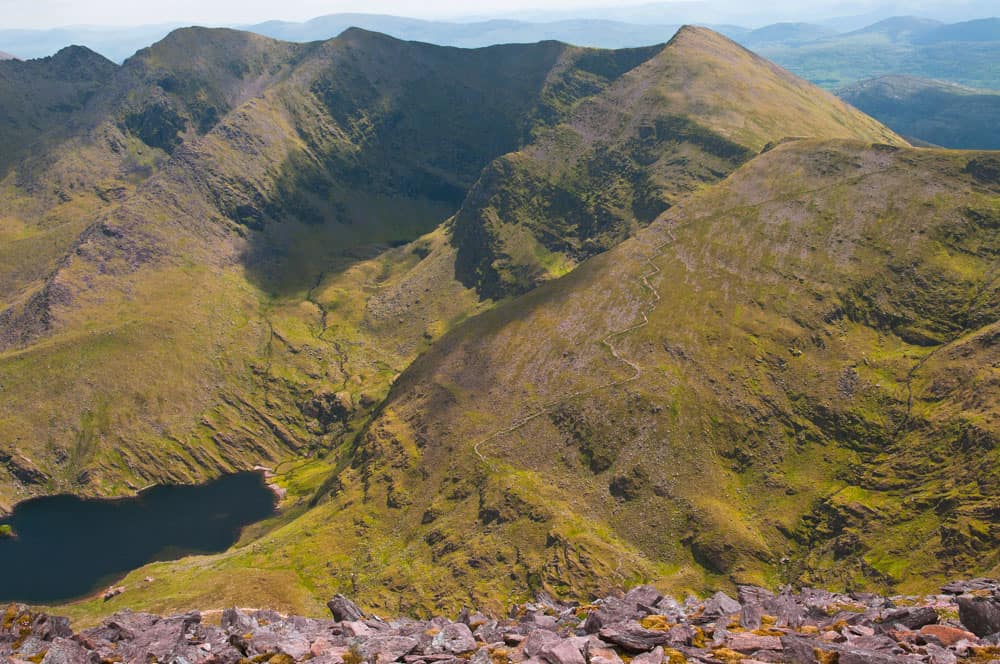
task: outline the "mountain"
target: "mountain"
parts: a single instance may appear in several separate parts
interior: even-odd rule
[[[443,45],[471,48],[508,43],[525,43],[549,40],[558,40],[577,45],[608,48],[636,47],[667,42],[680,25],[637,25],[614,21],[592,19],[566,20],[550,22],[531,22],[512,20],[495,20],[468,22],[431,21],[383,15],[346,13],[323,16],[301,23],[275,21],[244,27],[248,30],[274,38],[300,42],[327,39],[334,37],[350,27],[357,27],[390,35],[400,39],[420,41]]]
[[[0,52],[0,60],[12,60],[17,59],[16,57],[8,53],[1,51]]]
[[[85,26],[48,29],[0,29],[0,47],[17,54],[22,59],[42,58],[49,56],[70,45],[81,45],[101,54],[109,59],[119,63],[131,56],[138,50],[144,48],[166,36],[169,32],[181,26],[178,24],[117,27],[89,27]]]
[[[801,456],[788,456],[805,474],[787,487],[757,474],[729,475],[733,439],[777,441],[780,428],[755,434],[748,413],[729,400],[734,363],[718,361],[717,341],[731,337],[719,298],[734,288],[706,268],[690,278],[714,295],[699,300],[683,275],[672,275],[670,315],[695,317],[656,322],[655,329],[685,329],[708,345],[686,349],[703,364],[688,402],[676,385],[656,382],[680,375],[672,352],[641,365],[606,333],[637,323],[651,298],[642,284],[648,240],[688,212],[749,228],[755,203],[726,202],[757,190],[782,200],[818,177],[852,197],[850,166],[910,158],[905,141],[877,122],[710,30],[688,27],[663,46],[605,52],[552,42],[465,50],[401,41],[355,28],[330,41],[292,44],[232,30],[183,29],[110,70],[112,78],[81,108],[79,129],[65,124],[42,132],[3,179],[5,265],[0,318],[0,383],[4,388],[2,505],[41,494],[122,495],[152,483],[192,482],[258,464],[273,465],[288,493],[282,514],[244,534],[244,546],[221,557],[163,566],[128,602],[137,609],[172,602],[257,602],[315,612],[319,595],[350,585],[372,589],[372,605],[389,605],[405,587],[415,609],[476,597],[498,604],[538,586],[574,596],[626,577],[647,576],[678,588],[697,588],[724,578],[773,578],[767,551],[787,540],[749,518],[750,506],[727,502],[740,481],[762,505],[790,487],[820,501],[836,486],[852,448],[821,462],[818,442],[834,434],[815,423]],[[805,345],[780,304],[757,292],[754,305],[774,331],[758,330],[768,371],[779,371],[782,348]],[[653,466],[674,448],[655,430],[676,412],[693,441],[681,484],[656,480]],[[561,403],[538,417],[539,439],[510,452],[519,466],[499,468],[508,438],[491,435],[552,397]],[[762,273],[748,272],[744,289],[807,273],[760,253]],[[760,236],[759,252],[809,246],[789,229]],[[912,322],[909,339],[936,339],[952,332],[921,320]],[[638,394],[621,389],[640,366],[659,366]],[[721,248],[693,243],[679,255],[693,265]],[[686,519],[704,520],[703,539],[676,538]],[[808,370],[770,382],[810,388],[815,375]],[[808,200],[790,204],[789,225],[820,203]],[[795,136],[849,143],[782,143]],[[794,510],[781,517],[786,528],[800,527]],[[109,609],[84,602],[77,614]],[[582,444],[580,463],[564,444]],[[965,268],[972,280],[980,265],[971,258]],[[710,238],[737,232],[720,225]],[[741,236],[733,247],[758,247]]]
[[[913,16],[895,16],[877,22],[860,29],[842,35],[843,39],[869,38],[883,40],[891,43],[904,42],[911,42],[942,27],[944,24],[940,21]]]
[[[459,278],[485,295],[494,298],[527,291],[541,280],[560,276],[585,258],[610,248],[670,207],[681,196],[722,178],[770,143],[790,135],[864,136],[890,142],[898,139],[876,123],[708,29],[684,28],[658,55],[635,67],[605,92],[579,105],[568,121],[543,134],[523,150],[503,157],[487,169],[454,218]],[[719,73],[710,78],[699,74],[712,67]],[[744,80],[753,80],[753,90],[744,86]]]
[[[1000,149],[1000,129],[994,119],[1000,114],[1000,93],[987,90],[977,90],[938,81],[905,76],[886,76],[860,82],[838,91],[837,95],[854,106],[883,122],[897,132],[910,138],[945,147],[964,149]]]
[[[1000,88],[1000,79],[995,68],[988,65],[1000,57],[1000,41],[995,30],[996,19],[979,20],[966,23],[944,24],[938,21],[910,16],[896,16],[857,30],[804,43],[761,44],[756,47],[760,53],[808,80],[829,89],[838,89],[866,79],[889,75],[906,75],[945,81],[969,87],[992,89]]]
[[[355,28],[327,41],[292,43],[227,29],[180,29],[118,66],[82,48],[44,61],[0,64],[0,71],[31,71],[9,86],[30,110],[46,99],[78,98],[77,106],[37,122],[0,181],[0,370],[0,508],[38,495],[120,496],[151,484],[189,483],[266,464],[285,493],[278,515],[249,528],[230,552],[144,566],[123,581],[129,593],[73,603],[65,609],[84,622],[124,607],[168,612],[195,606],[264,606],[316,615],[334,592],[362,595],[370,608],[422,614],[471,604],[498,611],[539,591],[580,600],[645,580],[679,593],[755,582],[930,593],[946,577],[996,574],[1000,480],[997,364],[1000,162],[994,153],[915,149],[883,124],[709,29],[684,26],[667,44],[611,51],[544,42],[467,50],[406,41]]]
[[[776,23],[732,37],[737,41],[750,49],[765,44],[777,44],[795,45],[811,42],[836,35],[836,31],[824,26],[805,23]]]
[[[84,47],[66,47],[50,58],[27,61],[8,59],[0,61],[0,114],[0,140],[6,148],[0,156],[0,172],[4,171],[22,155],[22,150],[46,132],[54,129],[73,130],[65,126],[74,122],[93,96],[109,83],[116,68],[110,61]]]
[[[918,43],[967,42],[1000,42],[1000,18],[986,18],[976,20],[939,26],[935,29],[920,34],[914,39]]]

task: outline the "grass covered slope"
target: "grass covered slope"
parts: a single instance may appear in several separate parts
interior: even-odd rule
[[[612,579],[653,579],[668,586],[695,587],[720,581],[805,581],[835,586],[929,589],[957,567],[970,574],[996,572],[996,521],[988,500],[997,493],[996,333],[998,297],[995,157],[805,141],[782,146],[756,159],[724,182],[686,200],[634,240],[511,304],[479,317],[440,342],[399,379],[380,417],[368,431],[343,495],[334,498],[334,523],[373,510],[372,531],[398,533],[400,553],[448,571],[435,585],[480,594],[532,584],[559,592],[586,594]],[[640,321],[649,307],[647,325],[615,336]]]
[[[907,76],[884,76],[863,81],[838,91],[838,96],[905,136],[938,146],[962,149],[1000,149],[1000,129],[995,120],[1000,110],[1000,93],[988,90],[979,90],[938,81]]]
[[[350,438],[399,373],[425,345],[481,306],[452,278],[454,259],[438,232],[398,260],[428,283],[371,307],[386,332],[386,341],[349,307],[366,306],[366,282],[343,282],[344,274],[378,283],[385,277],[349,268],[429,232],[454,212],[486,163],[520,146],[534,125],[561,120],[564,111],[545,97],[545,91],[576,76],[578,59],[613,71],[643,54],[577,49],[554,42],[466,51],[402,42],[356,29],[328,42],[297,46],[232,31],[191,29],[175,32],[120,67],[107,94],[89,105],[85,130],[69,137],[45,136],[35,160],[20,161],[6,180],[6,199],[17,203],[2,228],[12,239],[0,324],[0,372],[14,404],[0,422],[7,439],[0,504],[7,506],[24,496],[61,491],[102,495],[126,493],[151,482],[190,481],[255,463],[329,452]],[[587,94],[583,87],[561,97]]]
[[[484,173],[455,218],[454,236],[462,282],[491,297],[524,292],[543,280],[563,275],[581,260],[612,247],[660,214],[680,197],[726,176],[768,144],[789,136],[842,137],[904,145],[904,141],[876,121],[708,29],[685,27],[660,52],[630,70],[597,94],[574,104],[565,122],[536,132],[536,140],[521,150],[498,159]]]
[[[998,413],[997,374],[999,164],[995,155],[907,149],[849,141],[802,141],[784,144],[754,159],[728,178],[681,201],[635,238],[526,294],[471,319],[439,339],[395,381],[388,398],[315,508],[286,518],[227,554],[143,568],[124,581],[134,592],[111,601],[160,611],[262,600],[282,608],[322,613],[314,598],[350,591],[380,609],[419,612],[477,601],[496,608],[537,589],[583,598],[617,584],[648,580],[671,590],[704,589],[735,581],[931,591],[949,574],[997,574]],[[287,480],[299,496],[319,480],[305,468]],[[95,601],[70,608],[80,618],[109,610]],[[139,582],[147,573],[164,580],[148,586]]]

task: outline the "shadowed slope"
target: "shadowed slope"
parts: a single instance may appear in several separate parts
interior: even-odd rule
[[[340,338],[327,339],[326,279],[394,244],[419,238],[451,214],[485,163],[518,146],[533,127],[564,117],[557,103],[588,94],[592,88],[572,86],[581,62],[618,73],[651,51],[602,52],[549,43],[466,51],[408,43],[354,29],[331,41],[299,47],[233,31],[181,30],[125,63],[112,89],[130,94],[101,101],[113,114],[97,117],[89,133],[58,144],[39,158],[58,167],[37,169],[37,183],[49,185],[71,163],[73,193],[62,204],[75,206],[45,221],[60,232],[60,243],[26,214],[6,223],[29,232],[46,253],[9,272],[11,300],[0,316],[0,370],[16,404],[1,422],[29,475],[14,469],[3,491],[53,492],[123,493],[153,481],[185,481],[290,455],[329,451],[350,437],[399,372],[421,348],[479,305],[437,267],[420,309],[435,315],[409,326],[398,318],[385,337],[363,335],[349,352],[342,342],[356,339],[352,324],[339,327]],[[12,197],[26,195],[21,163],[8,180]],[[433,265],[452,259],[446,247],[439,247]],[[26,205],[43,206],[42,198],[25,196]]]

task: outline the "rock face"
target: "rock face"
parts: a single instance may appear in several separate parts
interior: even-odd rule
[[[767,662],[843,664],[917,662],[932,664],[1000,661],[1000,626],[995,622],[1000,593],[979,581],[948,584],[946,594],[927,597],[882,597],[870,594],[838,594],[809,589],[794,594],[787,588],[778,595],[757,587],[740,587],[737,601],[720,592],[704,601],[691,597],[682,605],[645,585],[622,596],[601,599],[588,606],[564,604],[543,596],[533,603],[513,607],[506,621],[465,611],[454,621],[439,616],[426,621],[403,619],[388,621],[364,614],[351,600],[339,595],[328,603],[334,620],[285,616],[269,610],[224,610],[218,627],[206,624],[198,612],[164,617],[127,611],[114,614],[97,627],[74,634],[67,619],[35,612],[23,605],[7,606],[0,623],[0,661],[12,664],[29,661],[57,664],[113,662],[157,662],[231,664],[250,662],[336,664],[464,664],[623,664],[650,664]],[[758,628],[743,627],[748,615]]]

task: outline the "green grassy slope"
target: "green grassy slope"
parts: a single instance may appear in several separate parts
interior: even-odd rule
[[[1000,93],[989,90],[979,90],[937,81],[908,76],[883,76],[854,84],[836,92],[842,99],[883,122],[905,136],[943,147],[963,149],[1000,149],[1000,129],[995,120],[1000,110]]]
[[[229,31],[179,32],[122,67],[118,100],[86,136],[52,144],[57,164],[107,163],[113,179],[142,151],[149,165],[115,197],[95,194],[95,173],[79,167],[83,193],[62,202],[84,210],[54,217],[82,224],[39,275],[12,278],[0,326],[0,380],[6,400],[0,506],[43,492],[122,495],[150,482],[191,481],[262,462],[272,464],[289,492],[282,511],[225,554],[151,566],[125,580],[130,591],[107,603],[84,602],[69,609],[80,618],[128,606],[154,609],[265,604],[314,614],[331,591],[351,592],[377,607],[416,611],[473,600],[495,608],[540,588],[576,597],[645,578],[679,590],[739,580],[820,579],[835,584],[917,585],[945,563],[990,570],[976,555],[992,545],[988,474],[974,493],[956,467],[964,457],[933,452],[953,439],[926,433],[966,427],[985,450],[995,439],[992,400],[972,401],[966,381],[919,392],[929,370],[953,374],[964,353],[993,353],[987,327],[995,318],[995,160],[990,155],[913,151],[889,129],[711,32],[687,28],[668,47],[610,53],[550,43],[466,51],[402,42],[357,30],[327,42],[294,47]],[[953,486],[953,512],[894,515],[887,507],[903,503],[892,475],[929,494]],[[468,278],[467,241],[485,236],[501,293],[534,290],[499,302],[480,299],[490,281]],[[942,523],[957,533],[907,559],[901,553]],[[6,181],[8,194],[35,206],[45,199],[22,187],[23,161]],[[121,137],[121,157],[100,163],[101,135]],[[979,361],[968,367],[987,395],[996,377]],[[29,214],[4,222],[14,232],[35,232]],[[851,524],[856,514],[878,525],[867,536]],[[230,51],[252,65],[233,73]]]
[[[460,279],[491,297],[524,292],[543,280],[563,275],[582,259],[612,247],[674,203],[679,197],[722,178],[770,143],[789,136],[847,137],[898,144],[906,143],[884,126],[710,30],[686,27],[657,55],[628,72],[603,92],[578,104],[565,122],[539,133],[534,143],[491,164],[456,216],[454,239],[458,250]]]
[[[704,589],[734,582],[821,584],[830,587],[932,591],[949,575],[997,574],[997,389],[999,163],[995,155],[896,148],[857,142],[804,140],[786,143],[756,158],[720,183],[685,198],[635,238],[517,299],[470,319],[439,339],[396,380],[387,399],[315,509],[294,508],[227,554],[141,568],[124,581],[134,591],[108,603],[161,610],[251,602],[321,614],[317,599],[339,591],[364,597],[371,607],[418,612],[475,601],[495,608],[538,589],[581,598],[623,584],[646,580],[675,591]],[[321,469],[305,466],[283,479],[297,496],[318,485]],[[81,620],[111,609],[96,600],[65,607]]]
[[[434,259],[435,280],[385,308],[403,307],[386,331],[393,344],[355,328],[362,320],[338,321],[338,296],[326,308],[325,293],[353,264],[430,232],[454,211],[484,165],[499,155],[517,148],[534,126],[563,117],[541,94],[575,74],[578,59],[612,70],[637,55],[579,49],[553,43],[465,51],[402,42],[356,29],[331,42],[295,46],[233,31],[180,30],[123,65],[109,92],[89,108],[87,132],[67,139],[48,137],[36,161],[21,161],[7,179],[6,199],[24,205],[4,220],[12,268],[4,272],[6,305],[0,316],[0,371],[14,406],[3,414],[8,475],[0,483],[0,503],[7,506],[25,495],[63,491],[105,495],[127,493],[150,482],[187,481],[260,462],[331,451],[349,439],[399,371],[430,341],[481,306]],[[347,297],[364,305],[363,286],[355,283]],[[416,251],[424,256],[443,242],[427,239]],[[415,327],[406,323],[420,309],[427,314]],[[434,257],[452,251],[441,245]]]

